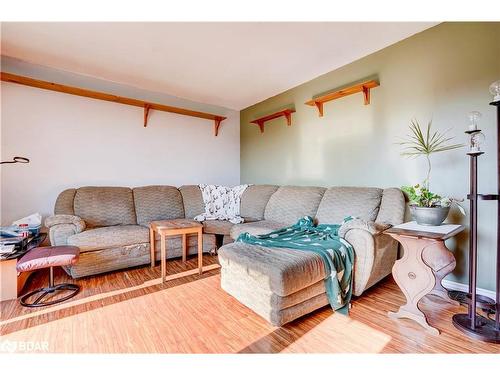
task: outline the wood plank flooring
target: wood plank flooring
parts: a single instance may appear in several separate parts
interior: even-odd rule
[[[64,303],[50,307],[31,309],[22,307],[16,300],[1,303],[0,341],[22,341],[45,342],[49,352],[114,353],[353,353],[500,353],[500,346],[472,340],[458,332],[452,325],[451,318],[455,312],[465,311],[465,307],[456,307],[426,298],[421,307],[428,315],[429,321],[442,332],[440,336],[432,336],[410,320],[393,320],[387,317],[387,311],[395,311],[404,301],[404,297],[390,276],[355,300],[349,317],[334,313],[328,306],[280,328],[274,327],[221,289],[217,258],[206,255],[204,259],[205,274],[199,276],[196,271],[197,264],[196,257],[192,257],[184,264],[179,260],[167,261],[167,283],[160,284],[160,267],[143,267],[75,280],[83,288],[78,296]],[[47,272],[42,271],[34,275],[27,285],[28,290],[44,286],[47,281]],[[73,281],[61,270],[56,270],[56,283]]]

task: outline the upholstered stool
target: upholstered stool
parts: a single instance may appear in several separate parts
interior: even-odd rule
[[[40,247],[32,249],[19,260],[16,267],[18,272],[24,272],[33,271],[39,269],[50,268],[49,273],[49,283],[48,287],[35,290],[23,295],[20,300],[21,305],[29,307],[39,307],[51,305],[62,302],[71,298],[79,292],[79,286],[69,283],[54,285],[53,267],[60,266],[67,266],[76,264],[78,260],[80,251],[78,247],[72,246],[49,246],[47,247]],[[65,293],[61,298],[42,301],[48,295],[65,291],[70,291],[70,293]],[[33,296],[38,296],[31,302],[27,301]]]

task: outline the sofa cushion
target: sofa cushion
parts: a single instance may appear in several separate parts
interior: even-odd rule
[[[93,227],[136,224],[136,218],[132,191],[130,188],[118,187],[83,187],[76,190],[74,201],[74,213],[85,221],[88,227]]]
[[[234,224],[228,221],[220,220],[207,220],[203,222],[203,229],[204,233],[214,234],[225,235],[229,235],[231,229],[234,225]]]
[[[404,219],[405,207],[405,200],[404,196],[402,192],[399,188],[386,188],[383,192],[380,208],[376,220],[377,223],[386,224],[397,225],[403,223]]]
[[[332,187],[326,191],[320,204],[316,216],[319,223],[327,223],[332,224],[337,223],[341,223],[344,218],[348,216],[355,216],[367,221],[373,221],[376,219],[380,206],[383,190],[378,188],[352,187]]]
[[[184,209],[182,196],[180,192],[176,187],[164,185],[162,186],[150,186],[138,187],[133,189],[133,194],[137,219],[137,223],[140,225],[148,226],[151,221],[160,220],[167,220],[171,219],[184,218]]]
[[[241,197],[240,214],[246,221],[249,220],[255,221],[256,220],[264,220],[264,212],[267,204],[271,196],[275,193],[279,186],[273,185],[252,185],[247,187]]]
[[[54,212],[55,215],[75,215],[74,210],[74,198],[76,193],[76,189],[67,189],[60,193],[57,198],[55,203]]]
[[[293,249],[265,247],[238,242],[234,242],[220,248],[218,252],[219,260],[222,267],[226,267],[239,270],[236,272],[243,272],[251,277],[261,289],[270,291],[280,296],[287,296],[314,284],[325,278],[325,268],[321,256],[315,253],[311,252],[298,251]]]
[[[265,220],[269,220],[282,223],[289,225],[293,224],[299,219],[304,216],[315,216],[320,202],[326,189],[321,187],[286,186],[282,186],[270,198],[265,210],[264,216]]]
[[[194,217],[201,214],[205,212],[205,208],[201,191],[198,185],[184,185],[179,188],[183,199],[184,210],[185,214],[185,218],[190,219],[194,219]]]
[[[66,272],[74,278],[83,277],[116,270],[148,264],[149,265],[151,261],[149,243],[135,244],[115,247],[92,251],[81,252],[79,262],[73,266],[67,267],[63,267]],[[167,259],[178,257],[182,256],[181,239],[180,235],[172,237],[168,236],[166,241],[167,245]],[[215,235],[203,234],[203,251],[208,252],[215,248]],[[187,240],[188,254],[193,255],[197,254],[197,235],[187,235]],[[160,259],[160,241],[156,240],[156,257],[157,263]]]
[[[266,234],[270,232],[287,226],[287,225],[273,221],[267,220],[260,221],[252,222],[234,225],[231,229],[230,234],[235,241],[241,233],[247,232],[252,235],[257,235]]]
[[[329,303],[327,298],[324,280],[319,281],[298,291],[285,296],[281,296],[261,287],[254,278],[250,277],[247,272],[240,272],[243,270],[237,265],[232,263],[230,267],[221,267],[221,286],[224,290],[229,289],[237,294],[229,293],[236,297],[248,306],[249,303],[258,306],[260,311],[282,310],[322,294],[325,295],[326,304]]]
[[[122,226],[116,226],[104,227],[87,230],[83,232],[75,234],[69,237],[67,241],[69,245],[79,247],[81,252],[93,251],[96,250],[145,243],[149,243],[149,229],[145,227],[137,225],[126,225]]]

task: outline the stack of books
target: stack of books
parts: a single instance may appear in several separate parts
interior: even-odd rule
[[[22,248],[28,239],[28,238],[21,236],[17,230],[17,226],[11,226],[7,227],[0,227],[0,257],[4,258],[10,255],[16,251]]]

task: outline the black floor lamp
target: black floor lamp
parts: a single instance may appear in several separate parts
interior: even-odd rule
[[[480,144],[484,136],[477,127],[476,122],[480,115],[477,111],[471,113],[471,125],[466,133],[470,135],[470,148],[468,154],[470,158],[470,192],[468,196],[470,203],[470,230],[469,253],[469,282],[468,293],[456,293],[455,295],[468,304],[468,314],[455,314],[452,319],[455,327],[470,337],[492,343],[500,343],[500,80],[490,85],[490,91],[495,95],[494,100],[490,105],[495,106],[497,113],[497,194],[477,194],[477,161],[479,156],[483,154],[480,148]],[[490,298],[476,294],[477,282],[477,200],[497,200],[497,234],[496,269],[496,293],[495,302]],[[476,314],[478,307],[487,312],[486,316]],[[490,313],[494,313],[496,318],[490,319]]]

